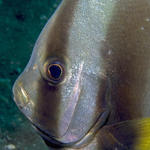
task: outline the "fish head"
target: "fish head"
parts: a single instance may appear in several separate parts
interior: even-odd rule
[[[97,30],[103,30],[98,26],[93,28],[96,30],[90,30],[97,19],[91,16],[91,24],[89,25],[88,17],[82,25],[83,18],[85,18],[84,13],[80,14],[80,10],[84,9],[84,7],[81,9],[79,8],[85,4],[80,4],[79,1],[71,0],[65,0],[60,6],[46,25],[42,31],[36,43],[30,60],[23,72],[16,81],[13,88],[14,100],[19,108],[38,130],[41,135],[48,140],[57,143],[68,144],[75,143],[87,136],[88,137],[93,134],[104,124],[108,117],[109,111],[108,104],[109,100],[109,82],[105,70],[105,64],[102,56],[100,52],[100,48],[101,34],[96,34]]]

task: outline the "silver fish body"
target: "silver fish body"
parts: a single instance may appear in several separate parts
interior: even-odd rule
[[[150,73],[150,41],[150,0],[64,0],[45,26],[40,35],[35,45],[32,55],[28,64],[23,72],[16,81],[13,88],[14,99],[19,108],[32,123],[45,141],[48,146],[53,149],[57,147],[64,150],[72,150],[76,149],[89,150],[122,150],[133,149],[138,150],[137,147],[142,135],[138,133],[138,127],[144,128],[141,124],[147,124],[150,120],[139,121],[141,118],[150,118]],[[142,148],[139,145],[139,150],[150,150]]]

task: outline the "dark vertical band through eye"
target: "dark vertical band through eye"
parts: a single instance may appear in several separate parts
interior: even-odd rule
[[[62,74],[62,67],[58,64],[51,64],[48,69],[48,72],[50,76],[53,80],[59,80]]]

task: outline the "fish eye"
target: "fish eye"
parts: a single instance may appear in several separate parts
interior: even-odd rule
[[[47,73],[48,77],[49,78],[51,83],[56,84],[62,81],[64,73],[64,69],[62,65],[60,63],[56,62],[49,64],[47,69]]]
[[[60,76],[61,78],[62,71],[62,67],[58,64],[52,64],[48,67],[48,71],[50,78],[51,78],[55,80],[59,80]]]

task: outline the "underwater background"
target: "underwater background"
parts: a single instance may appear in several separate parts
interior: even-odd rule
[[[16,79],[23,70],[29,60],[33,48],[36,40],[38,36],[45,24],[49,18],[53,13],[57,7],[61,0],[0,0],[0,150],[48,150],[48,149],[42,140],[37,134],[29,122],[18,109],[13,100],[12,89],[13,84]]]

